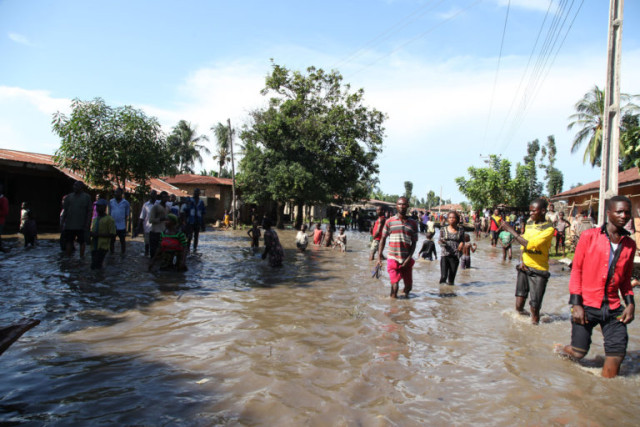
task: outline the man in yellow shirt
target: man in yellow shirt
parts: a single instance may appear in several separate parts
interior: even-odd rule
[[[500,228],[512,234],[521,245],[522,253],[521,264],[516,267],[518,271],[516,290],[516,309],[519,313],[524,314],[524,305],[530,293],[531,320],[534,325],[539,323],[541,306],[549,276],[549,252],[554,232],[554,227],[545,217],[548,204],[546,200],[538,198],[530,203],[530,216],[523,234],[519,235],[512,226],[505,221],[502,222]]]

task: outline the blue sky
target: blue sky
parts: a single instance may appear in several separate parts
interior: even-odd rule
[[[364,87],[366,103],[388,114],[384,151],[379,160],[381,189],[388,193],[401,193],[406,179],[414,182],[414,194],[423,198],[430,189],[456,201],[464,200],[453,179],[465,175],[469,166],[484,166],[481,155],[500,154],[516,163],[524,156],[527,142],[554,134],[558,148],[557,166],[565,174],[565,186],[599,179],[599,170],[582,165],[582,153],[570,154],[572,135],[566,128],[575,103],[596,84],[604,86],[609,1],[601,0],[476,0],[214,1],[160,1],[0,0],[0,147],[53,154],[60,143],[49,126],[54,111],[68,112],[70,99],[102,97],[112,106],[132,105],[158,118],[167,132],[182,118],[198,126],[199,132],[211,135],[209,127],[230,118],[234,127],[247,123],[248,112],[266,102],[259,92],[270,69],[270,58],[291,69],[303,70],[308,66],[338,70],[354,88]],[[622,92],[640,95],[640,2],[626,1],[623,27]],[[556,17],[560,34],[547,57],[538,53]],[[202,168],[214,168],[213,160],[207,159]],[[530,80],[534,68],[539,71],[537,80]],[[543,67],[535,68],[538,59],[546,59]],[[500,53],[507,10],[509,14]]]

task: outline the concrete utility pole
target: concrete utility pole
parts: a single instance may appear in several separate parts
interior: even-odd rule
[[[599,196],[598,223],[602,225],[605,221],[605,200],[618,194],[618,176],[620,113],[620,76],[622,29],[624,0],[610,0],[607,61],[607,79],[604,91],[603,135],[601,161],[601,175]]]
[[[232,130],[230,122],[230,119],[228,119],[228,126],[229,144],[231,153],[232,173],[232,202],[231,206],[232,212],[233,230],[236,230],[237,226],[236,221],[236,202],[235,179],[235,173],[234,154],[233,145]]]

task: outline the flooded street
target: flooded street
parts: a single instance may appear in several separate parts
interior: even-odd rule
[[[638,319],[629,326],[630,342],[621,377],[606,381],[599,377],[603,347],[599,328],[594,331],[592,348],[582,366],[563,360],[552,352],[554,343],[569,343],[568,271],[555,264],[542,308],[542,324],[536,327],[513,314],[516,260],[503,262],[501,250],[490,248],[487,238],[480,241],[469,271],[459,270],[455,286],[439,286],[439,262],[416,261],[412,299],[390,300],[388,274],[372,280],[373,263],[368,260],[368,233],[348,233],[348,253],[312,247],[302,255],[295,250],[294,231],[278,231],[286,252],[284,268],[272,269],[250,250],[246,231],[211,231],[201,236],[200,253],[188,258],[188,273],[147,273],[140,242],[130,243],[128,257],[113,256],[104,272],[91,272],[88,260],[62,258],[56,242],[44,242],[33,251],[14,250],[0,259],[0,324],[6,325],[26,316],[42,320],[0,357],[0,424],[63,425],[113,424],[140,425],[422,426],[427,425],[638,425],[640,417],[635,403],[640,387],[640,330]]]

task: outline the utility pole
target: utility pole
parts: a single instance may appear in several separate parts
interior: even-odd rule
[[[620,125],[620,76],[622,28],[624,0],[610,0],[607,60],[607,79],[604,91],[603,135],[601,161],[601,175],[599,196],[598,223],[602,225],[605,221],[605,200],[617,194],[618,190],[619,131]]]
[[[235,173],[234,154],[233,145],[232,130],[230,122],[230,119],[228,119],[228,126],[229,144],[231,153],[232,173],[232,204],[231,206],[232,212],[233,230],[236,230],[237,226],[236,221],[236,202],[235,179]]]

